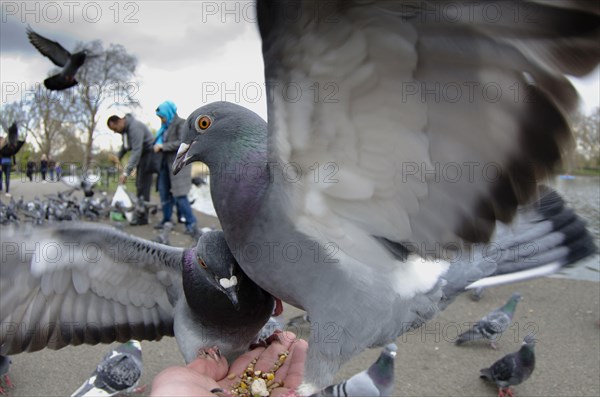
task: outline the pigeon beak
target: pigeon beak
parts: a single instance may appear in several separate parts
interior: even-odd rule
[[[189,159],[186,155],[189,150],[191,146],[190,144],[182,143],[181,143],[176,155],[176,158],[173,164],[173,174],[176,175],[187,163]]]
[[[227,296],[233,305],[236,311],[239,311],[240,307],[236,289],[235,287],[225,288],[226,297]]]

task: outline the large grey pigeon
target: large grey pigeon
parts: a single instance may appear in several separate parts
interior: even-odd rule
[[[68,222],[37,228],[29,233],[13,228],[3,229],[1,237],[3,259],[0,264],[0,354],[9,354],[36,351],[45,348],[58,349],[68,345],[107,343],[131,340],[155,340],[174,335],[186,362],[190,362],[207,349],[217,346],[229,361],[249,349],[276,306],[273,297],[259,287],[244,274],[231,254],[221,232],[213,231],[203,234],[196,247],[187,249],[171,247],[134,237],[110,227],[98,224]]]
[[[467,331],[460,335],[455,342],[459,346],[466,342],[481,339],[486,339],[490,341],[493,348],[496,348],[495,342],[508,328],[511,324],[516,307],[521,298],[520,294],[514,293],[506,303],[501,307],[490,312],[477,322]]]
[[[357,374],[342,382],[326,387],[313,396],[350,397],[381,396],[392,396],[394,387],[394,363],[398,347],[394,344],[390,344],[385,347],[376,361],[368,369]]]
[[[523,346],[516,352],[508,354],[497,361],[489,368],[481,369],[480,373],[480,377],[495,382],[498,388],[498,397],[505,397],[504,393],[511,397],[513,396],[510,386],[520,384],[529,378],[535,368],[535,338],[531,335],[527,335],[524,339]]]
[[[595,69],[600,58],[598,4],[578,1],[545,2],[491,1],[470,3],[387,0],[282,1],[264,0],[257,3],[268,98],[268,125],[256,114],[231,103],[213,103],[196,110],[186,121],[187,133],[180,148],[174,171],[195,160],[208,164],[212,199],[227,241],[243,270],[258,284],[282,300],[307,311],[313,325],[335,324],[334,343],[310,343],[302,394],[330,385],[341,364],[366,348],[386,345],[411,326],[423,323],[470,281],[504,270],[495,260],[470,260],[471,252],[489,259],[488,249],[469,247],[514,233],[509,225],[520,206],[532,203],[539,196],[536,187],[558,164],[571,138],[569,116],[578,106],[578,94],[565,75],[583,76]],[[549,265],[528,273],[530,277],[554,271],[576,255],[589,255],[590,238],[579,220],[572,227],[553,229],[553,219],[533,209],[527,224],[531,233],[521,230],[522,244],[541,239],[536,263],[517,259],[510,272]],[[535,19],[513,17],[526,6]],[[490,6],[497,10],[495,21],[486,17]]]
[[[142,350],[140,342],[136,340],[131,340],[110,351],[97,366],[90,378],[83,383],[81,387],[74,392],[71,397],[100,396],[111,396],[123,393],[129,393],[135,391],[143,372]]]
[[[43,55],[50,59],[56,65],[63,69],[58,73],[44,80],[44,86],[50,90],[64,90],[79,84],[74,75],[87,59],[98,56],[96,55],[91,55],[86,49],[72,54],[56,42],[48,39],[38,34],[28,27],[27,31],[27,35],[32,45]]]

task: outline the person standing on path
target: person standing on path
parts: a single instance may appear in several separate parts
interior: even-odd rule
[[[40,162],[40,170],[42,178],[42,183],[46,183],[46,175],[48,168],[48,160],[46,154],[42,154]]]
[[[187,196],[191,187],[191,167],[185,167],[178,175],[173,175],[172,166],[183,138],[184,132],[183,126],[184,120],[177,115],[177,106],[171,101],[165,101],[158,106],[156,113],[161,122],[154,145],[154,152],[162,153],[162,157],[158,180],[158,187],[164,219],[154,228],[162,228],[165,222],[170,222],[173,210],[173,205],[177,205],[179,214],[185,218],[185,233],[195,238],[198,233],[196,225],[196,220]]]

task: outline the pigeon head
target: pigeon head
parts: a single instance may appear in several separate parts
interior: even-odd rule
[[[266,155],[266,145],[267,123],[255,113],[241,106],[227,102],[215,102],[197,109],[188,117],[184,125],[185,131],[184,136],[173,165],[173,171],[176,175],[184,166],[195,161],[202,161],[210,167],[213,164],[223,164],[238,160],[249,160],[244,156],[249,153],[262,153]]]
[[[216,292],[216,297],[221,297],[220,301],[223,301],[222,296],[226,297],[235,310],[239,310],[240,306],[238,295],[239,288],[243,277],[245,277],[230,250],[221,231],[212,231],[203,234],[198,241],[192,263],[186,263],[187,269],[183,269],[189,273],[184,274],[184,291],[189,304],[193,306],[196,299],[193,292],[200,288],[199,283],[208,283]]]
[[[370,376],[378,387],[387,387],[393,384],[394,363],[397,352],[397,346],[393,343],[386,346],[375,363],[367,371]]]

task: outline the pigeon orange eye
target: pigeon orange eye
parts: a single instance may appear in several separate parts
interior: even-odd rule
[[[199,116],[196,120],[196,128],[198,132],[201,132],[209,128],[212,122],[212,120],[207,116]]]
[[[202,258],[198,258],[198,262],[202,268],[206,269],[208,267],[205,262],[204,262]]]

